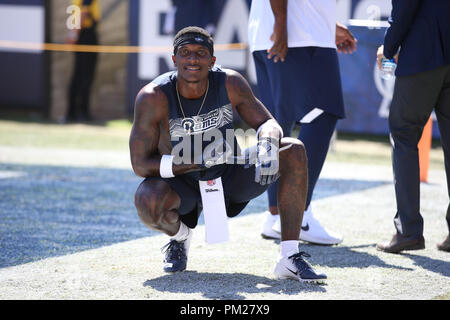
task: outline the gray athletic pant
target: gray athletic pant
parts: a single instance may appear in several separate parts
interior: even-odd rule
[[[425,126],[434,108],[436,114],[443,147],[448,191],[450,197],[450,64],[433,70],[408,76],[397,77],[389,117],[389,125],[393,147],[392,154],[397,210],[394,220],[395,227],[399,233],[406,237],[423,235],[423,219],[420,213],[420,172],[417,146]],[[446,220],[450,231],[450,204],[447,208]]]

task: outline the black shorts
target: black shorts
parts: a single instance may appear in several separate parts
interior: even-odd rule
[[[243,210],[250,201],[263,193],[268,189],[269,185],[263,186],[255,182],[255,166],[253,165],[247,168],[243,165],[235,165],[227,165],[221,177],[224,190],[225,203],[228,217],[235,217]],[[181,203],[178,212],[182,222],[190,228],[195,228],[198,222],[198,219],[203,208],[199,184],[197,180],[188,175],[181,175],[174,178],[166,179],[162,179],[181,197]]]

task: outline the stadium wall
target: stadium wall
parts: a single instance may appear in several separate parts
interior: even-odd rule
[[[391,9],[391,0],[337,0],[338,21],[346,23],[359,40],[357,53],[351,56],[339,55],[347,117],[337,125],[339,131],[347,132],[388,134],[387,117],[393,89],[393,82],[382,81],[375,67],[375,53],[378,46],[383,40],[387,18]],[[67,110],[67,92],[72,71],[74,53],[68,52],[9,52],[0,49],[0,66],[3,71],[0,75],[0,110],[24,107],[39,110],[53,120],[62,121]],[[141,87],[158,75],[172,68],[170,49],[161,52],[145,53],[100,53],[91,98],[91,108],[94,118],[100,120],[127,117],[132,115],[135,96]],[[99,28],[100,44],[105,45],[162,46],[170,47],[174,35],[166,30],[172,6],[170,0],[101,0],[103,18]],[[19,25],[20,29],[37,32],[9,32],[7,26],[0,29],[6,30],[0,36],[0,40],[12,34],[24,41],[64,43],[67,32],[66,22],[69,17],[67,10],[72,0],[22,0],[18,1],[0,0],[0,16],[5,5],[40,8],[34,19]],[[216,22],[215,40],[217,44],[236,42],[247,43],[248,0],[216,0],[223,4]],[[250,82],[257,94],[255,70],[251,55],[245,50],[216,51],[218,64],[241,72]],[[433,129],[433,137],[439,137],[437,125]],[[27,87],[27,95],[19,94],[22,87]],[[179,15],[178,19],[190,19],[190,15]]]

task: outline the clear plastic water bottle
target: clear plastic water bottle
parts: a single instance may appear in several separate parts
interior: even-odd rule
[[[397,65],[394,59],[389,59],[383,58],[382,61],[381,73],[381,77],[385,80],[389,80],[393,78],[394,78]]]

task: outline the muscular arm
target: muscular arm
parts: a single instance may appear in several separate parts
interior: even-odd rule
[[[150,84],[140,91],[137,97],[135,107],[134,121],[131,132],[129,142],[131,162],[134,171],[137,175],[145,178],[150,177],[160,177],[160,165],[162,154],[170,154],[171,149],[170,136],[168,133],[168,114],[167,99],[164,94],[155,84]],[[173,173],[177,175],[193,171],[198,170],[198,165],[192,164],[183,164],[179,165],[173,165]]]
[[[130,150],[131,161],[133,169],[137,175],[142,177],[159,176],[159,171],[161,156],[158,149],[160,134],[160,124],[166,116],[164,114],[164,109],[167,109],[167,100],[161,90],[152,84],[150,84],[143,89],[139,93],[136,100],[133,126],[131,131],[129,144]]]
[[[254,95],[249,84],[242,75],[237,72],[230,70],[224,70],[227,74],[226,85],[229,99],[232,105],[237,111],[242,120],[251,127],[256,130],[265,122],[273,118],[269,111],[266,108]],[[267,134],[273,137],[278,137],[278,132],[268,133]],[[265,134],[265,132],[261,132],[261,134]]]

